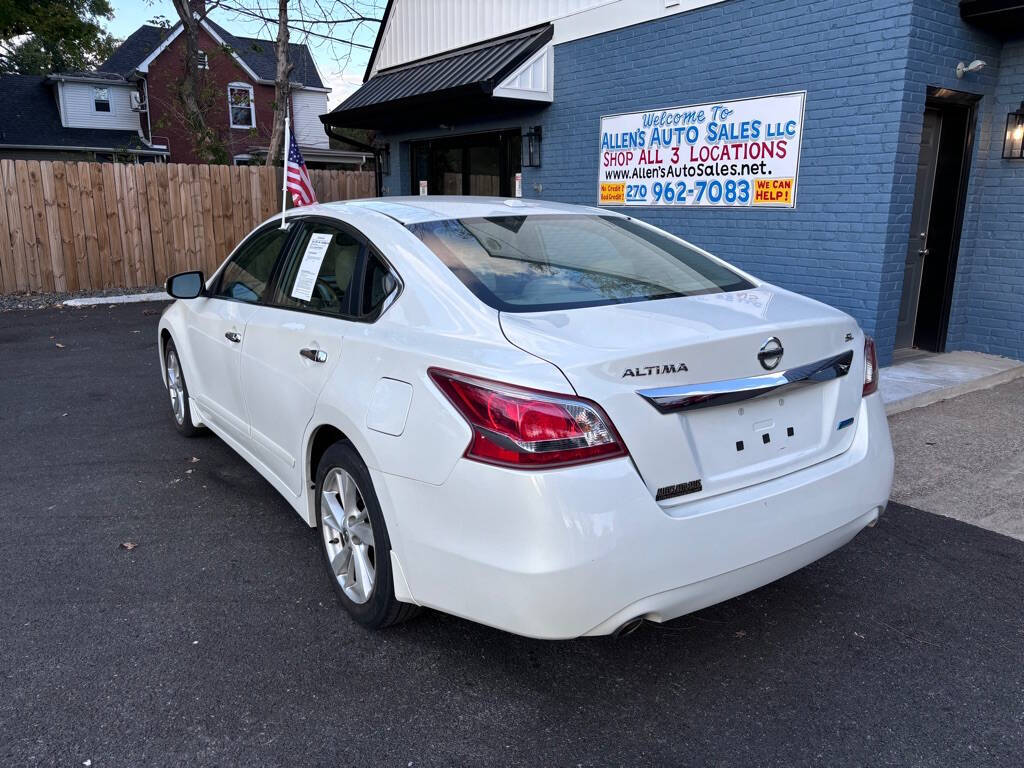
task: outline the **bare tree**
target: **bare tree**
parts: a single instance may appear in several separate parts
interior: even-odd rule
[[[274,36],[276,61],[274,118],[266,165],[274,165],[280,162],[283,150],[283,132],[284,115],[290,100],[290,78],[295,62],[290,61],[290,33],[294,33],[301,41],[308,44],[312,41],[331,47],[336,66],[343,69],[350,63],[353,49],[371,49],[372,45],[358,39],[367,28],[380,24],[383,15],[380,0],[354,0],[325,2],[318,0],[277,0],[276,16],[270,4],[274,0],[214,0],[206,6],[211,10],[216,7],[246,20],[262,22],[264,30]]]
[[[184,73],[176,93],[181,109],[184,124],[192,138],[196,155],[205,162],[223,162],[226,156],[222,143],[214,131],[207,125],[200,81],[199,52],[198,42],[199,22],[207,14],[201,3],[193,3],[193,0],[171,0],[182,25],[182,36],[185,41]]]
[[[275,99],[273,126],[266,161],[266,166],[273,166],[277,164],[283,152],[288,150],[283,146],[284,136],[284,118],[287,113],[290,96],[290,75],[294,65],[290,60],[289,47],[288,0],[278,0],[278,25],[275,49],[276,54]]]
[[[290,77],[296,63],[290,60],[290,41],[293,34],[303,42],[330,47],[337,66],[342,70],[349,64],[353,49],[371,49],[371,45],[359,39],[370,26],[379,24],[382,16],[381,0],[351,0],[326,2],[322,0],[207,0],[172,0],[185,40],[184,76],[177,89],[175,112],[192,138],[196,156],[207,162],[225,162],[228,155],[223,139],[206,123],[207,92],[199,65],[199,23],[215,10],[235,15],[238,19],[261,22],[265,35],[275,39],[275,92],[274,115],[266,165],[275,165],[281,161],[283,150],[284,119],[290,100]]]

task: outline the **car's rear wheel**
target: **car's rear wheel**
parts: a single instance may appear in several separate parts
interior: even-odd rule
[[[192,437],[200,434],[201,430],[193,425],[189,401],[189,393],[177,351],[173,341],[168,338],[165,349],[165,367],[167,378],[167,386],[170,397],[171,406],[176,428],[181,434],[187,437]]]
[[[322,552],[331,582],[347,612],[359,623],[371,628],[382,628],[409,619],[419,611],[417,606],[400,602],[395,598],[390,557],[390,541],[379,503],[366,467],[350,443],[338,442],[326,451],[318,467],[316,493],[316,511]]]

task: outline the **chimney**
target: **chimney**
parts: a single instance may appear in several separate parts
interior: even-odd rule
[[[206,0],[189,0],[189,5],[194,14],[204,18],[207,12],[206,7]]]

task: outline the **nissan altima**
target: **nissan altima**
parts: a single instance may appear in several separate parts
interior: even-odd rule
[[[769,583],[841,547],[882,514],[891,487],[893,459],[873,342],[847,314],[750,276],[686,241],[625,215],[589,208],[516,199],[417,197],[321,204],[272,218],[245,238],[211,277],[192,271],[168,279],[172,303],[159,321],[159,358],[176,429],[187,437],[208,429],[232,447],[274,487],[317,534],[326,574],[342,605],[361,624],[377,629],[404,620],[424,606],[539,639],[620,633],[645,620],[663,622]]]

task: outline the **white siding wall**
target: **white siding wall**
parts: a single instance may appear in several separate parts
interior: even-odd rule
[[[724,0],[395,0],[371,74],[383,69],[548,22],[555,23],[554,44],[608,31],[719,2]]]
[[[97,86],[86,83],[65,82],[60,84],[61,108],[62,121],[65,127],[126,130],[140,130],[140,115],[130,109],[130,94],[136,90],[134,86],[121,85]],[[94,87],[108,87],[112,110],[108,113],[94,111]]]
[[[307,90],[292,91],[292,129],[300,146],[323,148],[329,148],[329,141],[319,116],[328,112],[326,93]]]
[[[377,56],[374,69],[382,69],[502,35],[592,7],[608,3],[614,0],[504,0],[396,0],[391,12],[385,37]]]

